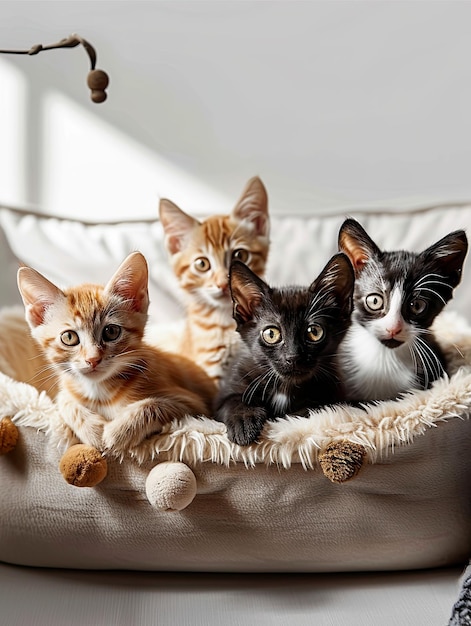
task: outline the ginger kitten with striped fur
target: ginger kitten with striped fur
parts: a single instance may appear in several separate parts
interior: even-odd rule
[[[120,456],[146,438],[161,430],[162,425],[186,415],[209,415],[215,386],[201,368],[183,356],[164,352],[145,343],[143,338],[148,306],[148,267],[142,254],[136,252],[126,258],[106,286],[87,284],[61,290],[35,270],[28,267],[21,267],[18,272],[18,285],[25,306],[26,316],[32,335],[57,373],[60,390],[56,398],[62,417],[76,437],[74,443],[81,442]]]
[[[175,275],[186,296],[186,310],[185,327],[178,340],[174,350],[191,358],[206,371],[217,385],[220,381],[234,345],[238,340],[232,315],[232,301],[229,288],[229,270],[232,259],[239,259],[260,277],[264,275],[269,246],[269,224],[267,192],[260,178],[256,177],[249,180],[239,200],[230,214],[211,216],[201,222],[187,214],[167,198],[160,201],[160,217],[165,233],[165,241]]]

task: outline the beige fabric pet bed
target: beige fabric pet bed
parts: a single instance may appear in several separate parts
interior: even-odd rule
[[[0,458],[0,561],[33,566],[104,569],[230,571],[308,571],[312,572],[422,568],[448,565],[465,560],[471,552],[471,421],[471,332],[456,316],[444,315],[439,322],[442,345],[453,362],[453,373],[449,381],[441,380],[429,391],[412,393],[399,401],[381,403],[366,410],[338,408],[320,411],[307,418],[291,418],[266,425],[262,442],[244,449],[228,442],[223,425],[208,419],[188,418],[172,425],[121,460],[109,458],[108,475],[97,487],[80,489],[65,483],[57,466],[67,443],[64,425],[49,395],[19,381],[21,373],[0,374],[0,417],[11,416],[19,427],[20,440],[14,451]],[[146,495],[146,481],[152,468],[168,461],[183,463],[196,479],[196,497],[181,511],[164,511],[151,505]],[[333,484],[320,472],[317,453],[332,441],[344,439],[363,444],[368,450],[368,461],[357,476],[345,484]],[[0,324],[11,324],[11,316],[3,314]]]
[[[427,568],[466,562],[471,552],[471,330],[459,315],[449,311],[436,321],[437,335],[452,364],[451,379],[438,381],[429,391],[412,393],[399,400],[370,406],[367,410],[338,408],[318,411],[309,418],[293,418],[266,424],[261,443],[244,449],[230,443],[220,422],[190,417],[169,427],[121,460],[109,458],[107,477],[97,487],[80,489],[64,482],[57,465],[68,442],[61,418],[48,394],[31,386],[34,368],[29,341],[22,350],[13,349],[9,338],[25,326],[21,310],[0,309],[0,418],[11,416],[19,428],[20,437],[15,450],[0,457],[0,561],[31,566],[102,569],[216,571],[320,572]],[[82,278],[74,274],[83,258],[85,277],[96,267],[95,280],[100,281],[128,252],[139,247],[155,269],[150,283],[153,303],[170,302],[173,291],[158,224],[90,225],[0,208],[1,235],[22,261],[32,265],[60,284],[72,284]],[[344,215],[327,218],[274,218],[272,239],[275,247],[296,239],[298,245],[287,255],[275,255],[270,269],[281,284],[290,282],[285,266],[276,267],[280,256],[300,270],[299,283],[307,283],[306,261],[313,252],[312,240],[320,243],[308,265],[311,278],[333,250],[321,242],[332,242]],[[402,238],[405,247],[418,248],[426,246],[404,238],[414,232],[422,242],[427,224],[430,232],[426,245],[456,227],[466,227],[470,219],[470,206],[423,209],[415,215],[356,215],[368,230]],[[356,477],[343,484],[333,484],[322,474],[317,456],[331,441],[346,440],[366,446],[368,458]],[[146,490],[151,473],[176,466],[188,472],[181,475],[194,491],[181,510],[170,511],[176,483],[166,483],[169,507],[162,496],[157,507],[151,504]],[[14,293],[17,261],[12,254],[3,260],[2,293]],[[456,295],[466,307],[470,286],[466,273]],[[166,319],[172,319],[179,307],[174,301]],[[393,249],[395,241],[385,241],[384,247]]]

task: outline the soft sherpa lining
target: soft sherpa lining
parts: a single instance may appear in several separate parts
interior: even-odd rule
[[[450,365],[450,378],[437,381],[430,390],[410,392],[399,400],[370,404],[362,409],[339,405],[314,412],[307,418],[290,417],[266,424],[260,443],[242,447],[232,444],[227,438],[224,425],[205,417],[187,417],[164,427],[161,433],[143,441],[139,446],[129,450],[129,456],[140,464],[153,459],[182,461],[190,465],[207,461],[228,466],[236,462],[251,466],[261,463],[289,468],[293,463],[299,463],[306,469],[314,468],[317,463],[318,452],[332,441],[344,439],[364,445],[368,453],[368,460],[373,463],[386,456],[397,447],[410,443],[427,430],[446,420],[468,418],[471,407],[471,330],[464,320],[452,313],[446,313],[436,320],[434,329]],[[7,374],[0,374],[0,417],[10,416],[18,425],[31,427],[46,433],[52,445],[66,449],[72,439],[72,433],[61,417],[52,400],[47,394],[24,382],[19,383],[11,367]],[[3,355],[7,350],[12,334],[5,333],[2,337]]]

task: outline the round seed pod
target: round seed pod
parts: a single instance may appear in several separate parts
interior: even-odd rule
[[[107,95],[105,91],[109,84],[109,78],[107,74],[102,70],[94,69],[89,72],[87,79],[87,84],[91,91],[91,97],[92,101],[96,103],[100,103],[106,101]]]

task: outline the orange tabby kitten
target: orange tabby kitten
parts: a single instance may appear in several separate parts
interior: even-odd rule
[[[204,369],[218,385],[230,355],[231,347],[238,339],[232,314],[232,300],[230,294],[228,277],[231,260],[238,258],[246,264],[259,276],[263,276],[268,255],[269,237],[268,197],[264,185],[258,177],[254,177],[247,184],[233,211],[228,215],[216,215],[200,221],[188,215],[168,199],[162,199],[160,203],[160,217],[165,233],[165,242],[175,274],[187,297],[187,304],[185,326],[175,350],[188,356]]]
[[[10,308],[1,308],[0,313],[0,371],[18,382],[24,382],[35,387],[39,391],[45,391],[51,398],[55,396],[57,383],[56,375],[37,344],[30,340],[30,334],[28,325],[24,317],[24,310],[19,307],[15,306]]]
[[[121,455],[147,437],[160,431],[162,425],[187,414],[198,415],[208,413],[215,390],[214,384],[200,368],[191,361],[179,355],[166,353],[143,342],[148,306],[148,269],[144,256],[137,252],[127,257],[105,287],[87,284],[61,290],[35,270],[28,267],[20,267],[18,274],[18,285],[26,310],[26,318],[32,334],[58,373],[60,390],[56,399],[63,418],[80,442]]]

